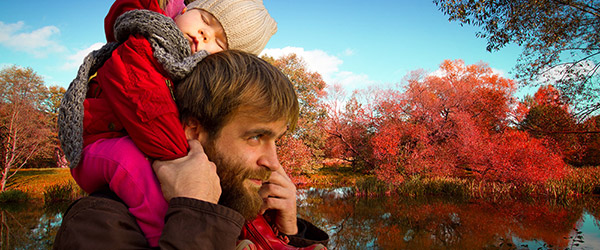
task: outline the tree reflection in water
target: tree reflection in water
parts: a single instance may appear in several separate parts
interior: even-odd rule
[[[463,201],[436,198],[422,199],[409,199],[391,196],[377,197],[356,197],[350,188],[328,190],[318,189],[299,190],[299,214],[327,231],[332,237],[329,249],[539,249],[600,249],[600,198],[581,199],[566,206],[555,205],[544,202],[524,201],[507,201],[499,202],[477,201]],[[34,203],[25,204],[0,204],[0,249],[50,249],[67,204],[49,207]],[[583,236],[583,243],[576,247],[571,240],[578,236]],[[576,234],[574,228],[584,231],[579,235]],[[585,222],[581,218],[589,218]]]
[[[590,239],[592,243],[584,243],[577,247],[571,245],[571,239],[575,238],[575,228],[580,228],[583,216],[587,213],[589,218],[593,218],[595,227],[591,228],[592,232],[583,232],[581,236],[590,237],[599,237],[600,199],[592,198],[572,203],[567,207],[540,201],[521,201],[513,200],[494,202],[478,200],[474,201],[461,201],[437,198],[419,199],[404,199],[400,197],[357,197],[353,195],[350,188],[329,191],[316,189],[300,190],[299,210],[300,216],[311,219],[316,225],[327,230],[332,237],[330,245],[332,249],[492,249],[559,249],[585,247],[600,248],[600,245],[589,245],[600,241],[600,238]]]
[[[63,203],[50,206],[46,206],[36,203],[21,203],[17,204],[0,204],[0,249],[51,249],[57,231],[62,219],[62,213],[68,205],[68,203]]]

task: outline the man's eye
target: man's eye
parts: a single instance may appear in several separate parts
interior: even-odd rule
[[[256,135],[251,137],[250,136],[249,140],[253,140],[256,141],[261,140],[259,139],[263,136],[261,135]]]

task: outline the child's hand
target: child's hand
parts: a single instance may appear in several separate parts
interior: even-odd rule
[[[259,193],[263,199],[264,203],[260,213],[264,213],[267,209],[274,212],[274,221],[280,232],[289,235],[297,234],[298,230],[297,223],[296,192],[296,187],[280,165],[277,171],[272,172],[270,179],[260,188]]]
[[[221,194],[220,180],[216,171],[216,165],[210,161],[204,152],[202,146],[198,140],[189,140],[190,151],[187,156],[178,159],[167,161],[154,161],[153,166],[154,171],[161,185],[163,195],[167,201],[175,197],[185,197],[197,199],[217,204]]]

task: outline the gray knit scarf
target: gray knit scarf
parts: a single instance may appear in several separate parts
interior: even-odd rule
[[[97,71],[111,55],[112,52],[132,34],[140,34],[147,38],[153,48],[153,55],[169,75],[172,80],[177,82],[185,77],[193,68],[200,61],[209,54],[205,51],[201,51],[192,55],[187,41],[172,19],[161,14],[147,10],[133,10],[123,14],[117,18],[115,25],[115,37],[118,42],[108,43],[98,50],[94,51],[87,55],[79,69],[76,77],[71,83],[64,95],[59,108],[58,121],[58,134],[63,151],[70,164],[70,168],[76,167],[79,163],[83,146],[83,126],[84,108],[83,104],[88,88],[88,78]]]

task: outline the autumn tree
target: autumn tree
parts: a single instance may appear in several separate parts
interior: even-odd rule
[[[584,147],[581,160],[580,165],[596,166],[600,166],[600,131],[600,115],[597,115],[586,120],[584,123],[580,125],[584,131],[591,131],[591,133],[584,134],[580,141],[580,142]]]
[[[319,73],[309,71],[304,61],[295,54],[290,54],[276,59],[266,56],[263,58],[281,70],[290,80],[294,86],[298,95],[300,110],[298,125],[295,132],[286,136],[294,138],[283,138],[282,143],[286,142],[292,145],[298,145],[303,144],[302,149],[296,149],[303,152],[294,152],[295,149],[288,146],[281,147],[280,152],[282,163],[285,167],[295,169],[300,172],[305,173],[311,173],[314,166],[323,155],[322,150],[324,146],[324,132],[320,127],[323,120],[326,116],[325,110],[323,109],[321,100],[325,94],[324,89],[326,85]]]
[[[542,138],[548,141],[560,150],[566,162],[576,166],[585,165],[597,161],[593,159],[595,154],[594,146],[595,139],[600,132],[593,117],[581,123],[571,114],[571,108],[567,99],[563,97],[562,93],[551,85],[541,86],[533,96],[526,96],[525,101],[529,107],[529,111],[524,119],[519,125],[520,129],[526,131],[537,138]]]
[[[543,142],[520,133],[512,128],[512,118],[516,101],[514,97],[515,83],[494,73],[487,64],[466,65],[460,60],[443,62],[435,73],[415,72],[407,78],[406,91],[402,93],[391,91],[376,103],[375,134],[371,140],[378,177],[393,183],[401,182],[406,176],[416,175],[427,176],[461,176],[468,172],[486,180],[518,182],[538,181],[564,174],[564,165],[559,156],[544,147]],[[557,175],[547,174],[549,169],[555,171]],[[536,150],[524,150],[531,147]]]
[[[58,86],[48,86],[45,91],[46,93],[45,98],[42,102],[42,105],[39,110],[46,115],[49,122],[50,133],[49,137],[50,141],[48,145],[44,147],[29,161],[30,165],[39,166],[50,166],[67,167],[63,161],[64,155],[60,147],[60,143],[58,139],[57,119],[58,115],[58,108],[65,92],[65,88]]]
[[[51,121],[48,115],[44,111],[44,103],[48,97],[48,92],[41,77],[34,72],[31,68],[23,68],[16,66],[5,67],[0,72],[0,130],[2,142],[1,153],[1,169],[0,191],[4,190],[7,182],[16,172],[27,164],[29,160],[48,144],[51,133]]]
[[[600,66],[600,2],[592,0],[559,0],[485,1],[481,0],[469,1],[433,0],[442,12],[448,16],[450,21],[457,21],[463,24],[478,26],[481,30],[477,36],[488,40],[487,50],[491,52],[499,50],[505,46],[512,43],[524,47],[516,66],[516,75],[524,84],[533,85],[540,83],[540,76],[557,78],[556,86],[564,95],[570,99],[577,113],[577,117],[582,120],[600,109],[600,80],[597,73]]]
[[[340,85],[334,85],[329,87],[327,95],[325,99],[324,106],[327,112],[327,119],[322,125],[321,129],[327,133],[325,153],[328,158],[339,159],[351,164],[355,171],[360,172],[367,172],[373,169],[374,165],[372,161],[372,148],[370,144],[370,140],[374,134],[374,111],[372,106],[380,90],[372,87],[364,90],[355,90],[350,97],[346,96],[345,90]]]

